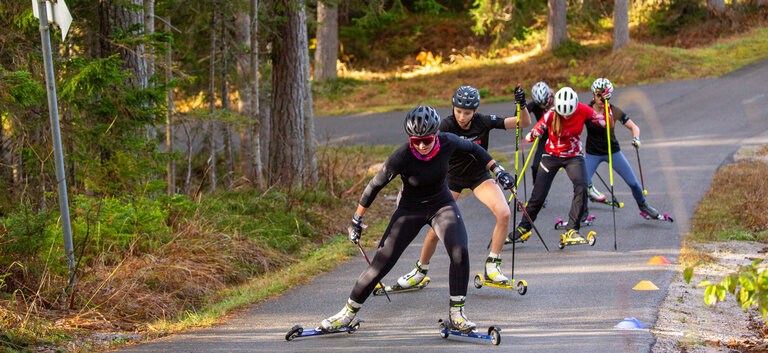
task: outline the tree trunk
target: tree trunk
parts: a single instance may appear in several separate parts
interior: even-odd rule
[[[233,46],[234,58],[236,66],[237,79],[234,83],[239,95],[238,103],[236,108],[238,113],[244,117],[250,118],[251,90],[249,70],[250,50],[250,13],[240,12],[235,13],[235,21],[234,42],[238,44]],[[240,161],[239,166],[242,177],[248,180],[252,185],[256,183],[253,178],[253,171],[251,167],[252,156],[250,127],[239,130],[240,147]]]
[[[154,21],[154,0],[143,0],[144,14],[144,18],[145,34],[148,36],[153,35],[155,30]],[[147,78],[150,80],[155,73],[155,63],[154,52],[150,47],[147,51],[146,61],[147,65]]]
[[[224,12],[222,12],[221,30],[222,44],[222,109],[226,112],[230,112],[229,92],[228,57],[228,46],[226,26],[226,18]],[[223,141],[225,149],[227,173],[225,177],[226,186],[227,190],[232,190],[234,186],[234,158],[232,146],[230,122],[224,121],[222,130],[223,132]]]
[[[313,109],[312,86],[310,71],[310,60],[308,48],[308,35],[306,29],[306,24],[300,28],[304,32],[299,34],[302,59],[304,90],[304,131],[304,155],[305,161],[303,171],[303,176],[308,185],[315,186],[318,180],[317,163],[315,152],[314,125]],[[306,10],[304,2],[300,2],[300,7],[299,11],[301,23],[306,23]]]
[[[548,16],[547,33],[546,50],[553,50],[560,46],[563,43],[568,40],[567,31],[567,5],[566,0],[548,0]]]
[[[252,123],[250,132],[251,152],[251,168],[253,173],[249,178],[260,188],[265,188],[263,173],[261,146],[261,117],[266,116],[260,114],[259,79],[259,74],[258,70],[259,62],[258,55],[259,51],[258,42],[258,0],[251,0],[250,19],[250,72],[251,78],[250,82],[251,86],[250,92],[251,96],[250,115]]]
[[[628,0],[615,0],[614,9],[614,36],[613,51],[617,51],[624,47],[629,43],[628,12]]]
[[[710,10],[711,11],[716,14],[722,14],[725,10],[725,1],[723,0],[707,0],[707,3]]]
[[[760,7],[768,7],[768,0],[757,0],[756,3],[757,6]]]
[[[317,40],[315,52],[314,80],[318,81],[337,78],[337,74],[336,65],[338,57],[338,4],[318,1],[317,6]]]
[[[270,142],[270,183],[287,188],[294,188],[301,187],[301,175],[304,165],[304,129],[303,124],[305,87],[302,52],[308,48],[302,46],[303,41],[301,36],[306,34],[306,24],[300,12],[303,6],[303,1],[295,2],[287,0],[278,0],[275,7],[285,19],[277,28],[277,35],[281,39],[273,41],[272,56],[273,65],[272,72],[272,111],[271,116],[272,128]]]
[[[209,187],[212,194],[216,192],[216,136],[217,125],[214,117],[215,111],[215,65],[216,43],[216,33],[215,29],[216,19],[216,2],[214,1],[210,27],[211,33],[210,75],[210,111],[211,117],[208,122],[209,157],[208,162],[208,172],[210,183]]]
[[[172,45],[170,42],[166,44],[166,71],[165,73],[166,85],[169,85],[167,91],[167,103],[168,107],[166,121],[166,150],[169,154],[174,152],[173,143],[174,104],[173,97],[173,90],[170,86],[172,79]],[[169,156],[167,164],[167,190],[169,195],[173,195],[175,192],[175,162],[173,158]],[[166,19],[169,33],[171,30],[171,18],[169,15]]]
[[[144,45],[140,44],[133,48],[126,48],[120,47],[118,51],[133,75],[129,80],[135,85],[142,88],[148,87],[147,64]],[[116,27],[129,33],[132,26],[137,25],[142,25],[144,19],[142,14],[132,9],[143,7],[143,0],[130,0],[129,3],[132,7],[125,7],[122,2],[116,1],[112,2],[113,11],[111,15],[115,22]],[[110,29],[110,36],[114,30]]]

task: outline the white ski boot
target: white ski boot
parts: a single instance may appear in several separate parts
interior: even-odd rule
[[[595,188],[593,184],[590,184],[588,188],[588,193],[589,197],[592,201],[601,202],[605,201],[606,197],[600,191]]]
[[[465,296],[451,296],[449,313],[450,329],[464,333],[473,333],[477,331],[477,325],[468,320],[464,312]],[[454,300],[455,298],[459,300]]]
[[[357,313],[362,306],[349,298],[348,302],[342,310],[336,314],[322,321],[319,327],[323,332],[329,333],[338,331],[351,326],[351,324],[355,318]]]
[[[420,283],[425,278],[428,271],[428,264],[421,264],[418,260],[413,270],[399,278],[397,281],[397,285],[402,289],[406,289],[416,285]]]
[[[486,261],[485,266],[485,281],[503,285],[511,285],[510,280],[502,272],[500,267],[502,261],[499,255],[493,256],[489,255]]]

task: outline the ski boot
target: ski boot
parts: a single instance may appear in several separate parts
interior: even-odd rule
[[[660,214],[656,209],[652,207],[644,200],[644,201],[637,203],[640,210],[640,215],[644,217],[647,220],[654,220],[674,222],[674,221],[669,214]]]
[[[513,280],[509,279],[501,273],[500,264],[501,266],[501,258],[497,257],[489,256],[486,261],[485,268],[485,274],[481,276],[481,274],[477,274],[474,279],[474,285],[478,290],[484,286],[494,287],[506,289],[515,290],[521,295],[525,295],[527,291],[527,282],[523,280],[518,281],[516,285],[512,285]]]
[[[422,289],[426,287],[430,283],[431,279],[426,276],[428,269],[428,264],[421,264],[418,260],[413,270],[399,278],[395,284],[382,289],[381,284],[378,284],[373,291],[373,295],[377,296],[384,295],[385,293],[384,289],[389,293]]]
[[[357,322],[355,319],[357,313],[362,305],[348,298],[348,302],[342,310],[336,314],[328,318],[323,320],[318,328],[325,333],[330,333],[338,331],[347,331]]]
[[[559,229],[567,228],[569,222],[561,218],[557,218],[554,228],[554,229],[558,230]],[[582,219],[581,224],[583,226],[591,226],[596,216],[592,215],[590,215]]]
[[[606,199],[605,195],[595,188],[593,184],[588,185],[588,194],[590,199],[594,202],[604,202]]]
[[[582,237],[576,229],[569,229],[565,234],[561,234],[561,238],[558,244],[558,249],[564,249],[565,246],[575,245],[582,244],[588,244],[593,247],[596,241],[595,236],[597,232],[591,231],[589,232],[586,239]]]
[[[464,296],[452,296],[450,301],[449,318],[449,326],[450,330],[465,333],[475,333],[477,330],[477,326],[473,322],[469,321],[464,312],[465,298]]]
[[[511,242],[524,243],[530,236],[532,231],[526,229],[522,227],[517,227],[516,229],[509,233],[506,239],[504,245],[513,243]]]

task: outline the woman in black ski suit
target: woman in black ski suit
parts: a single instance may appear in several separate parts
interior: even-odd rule
[[[349,227],[350,240],[356,243],[361,235],[363,228],[363,215],[381,189],[397,176],[401,177],[403,186],[397,207],[393,214],[370,265],[365,269],[356,282],[345,307],[338,313],[321,322],[320,328],[327,332],[337,331],[349,326],[364,302],[372,292],[377,284],[392,268],[402,253],[425,225],[431,226],[443,242],[450,258],[449,279],[450,302],[449,319],[452,328],[464,332],[470,332],[476,330],[476,325],[467,319],[464,312],[464,305],[469,278],[469,265],[466,230],[456,203],[447,186],[446,181],[450,157],[455,152],[471,153],[487,168],[493,172],[499,184],[506,188],[511,188],[514,182],[509,174],[480,146],[449,133],[438,133],[441,118],[433,108],[419,105],[406,115],[404,124],[411,141],[400,146],[388,159],[382,168],[366,187]]]

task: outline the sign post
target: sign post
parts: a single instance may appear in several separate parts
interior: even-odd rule
[[[63,233],[64,246],[70,272],[69,290],[76,284],[75,266],[66,183],[63,156],[60,133],[57,100],[51,50],[49,27],[51,23],[58,24],[62,31],[62,40],[64,39],[71,23],[71,17],[66,6],[62,0],[52,3],[46,0],[32,0],[35,14],[39,19],[39,25],[41,37],[45,70],[45,75],[49,112],[55,159],[55,172],[58,183],[58,189],[59,203]]]

